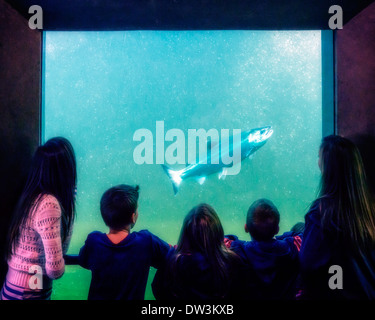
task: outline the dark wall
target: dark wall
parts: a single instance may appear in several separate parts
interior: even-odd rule
[[[40,95],[41,47],[41,32],[29,29],[27,20],[12,8],[5,1],[0,0],[0,260],[0,286],[5,275],[6,265],[3,258],[4,245],[11,215],[23,185],[32,154],[39,143],[39,117]]]
[[[328,29],[328,21],[331,15],[327,12],[330,5],[340,5],[344,11],[344,24],[348,21],[374,0],[251,0],[128,0],[124,1],[114,0],[59,0],[6,0],[27,18],[29,6],[37,4],[43,8],[43,22],[45,30],[127,30],[140,29],[155,30],[175,29],[179,30],[192,29],[196,30],[207,29],[254,29],[258,30],[293,29],[308,29],[313,30]]]
[[[368,134],[375,135],[375,2],[345,25],[343,29],[337,32],[337,122],[338,134],[345,136],[351,136],[359,134]]]

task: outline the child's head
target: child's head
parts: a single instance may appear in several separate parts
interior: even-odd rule
[[[224,238],[224,233],[222,225],[218,216],[214,208],[207,204],[201,204],[191,209],[185,218],[182,227],[178,247],[183,252],[197,252],[206,253],[209,251],[221,250]]]
[[[250,233],[252,239],[259,241],[267,241],[272,239],[279,231],[279,227],[280,215],[278,210],[275,206],[270,200],[264,199],[259,199],[252,204],[248,210],[245,228],[245,231]]]
[[[138,186],[134,187],[127,185],[119,185],[111,188],[106,191],[103,195],[100,202],[100,208],[103,220],[108,227],[113,230],[122,230],[128,226],[133,227],[137,219],[138,214],[137,210],[138,206],[139,190]]]
[[[203,203],[193,208],[192,208],[185,218],[182,226],[177,248],[175,254],[175,259],[170,263],[171,274],[175,276],[174,281],[178,281],[176,276],[177,272],[178,256],[186,254],[193,254],[200,253],[205,257],[212,268],[211,270],[213,277],[221,283],[218,292],[219,296],[221,290],[226,288],[230,281],[229,268],[232,261],[236,256],[233,252],[226,248],[224,244],[224,231],[218,215],[212,206]]]

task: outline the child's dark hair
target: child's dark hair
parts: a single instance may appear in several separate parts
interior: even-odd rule
[[[74,150],[70,142],[65,137],[56,137],[50,139],[44,144],[38,147],[34,153],[27,181],[25,185],[12,218],[7,241],[7,247],[6,258],[9,259],[15,246],[19,240],[21,226],[25,226],[28,218],[31,214],[39,205],[43,195],[53,195],[58,201],[61,207],[62,213],[61,225],[62,231],[62,241],[65,241],[73,224],[75,217],[75,189],[77,181],[76,160]]]
[[[201,253],[206,257],[211,265],[214,277],[219,283],[216,294],[219,298],[229,288],[230,278],[230,269],[232,264],[238,256],[233,252],[225,247],[224,242],[224,232],[219,217],[213,207],[207,204],[203,203],[190,210],[184,220],[175,254],[169,266],[173,282],[172,287],[177,288],[179,280],[178,269],[177,267],[180,256],[185,254],[189,255],[195,253]]]
[[[292,227],[290,231],[298,233],[303,233],[305,228],[305,223],[303,222],[299,222],[297,223]]]
[[[270,200],[264,199],[259,199],[254,202],[250,207],[248,211],[247,216],[246,222],[248,230],[251,236],[254,240],[261,241],[265,241],[270,240],[278,233],[279,227],[280,215],[278,210],[274,204]]]
[[[100,208],[103,220],[108,227],[114,230],[121,230],[126,226],[132,223],[132,214],[136,212],[138,206],[139,190],[139,186],[131,186],[122,184],[122,185],[115,186],[107,190],[103,195],[100,202]]]

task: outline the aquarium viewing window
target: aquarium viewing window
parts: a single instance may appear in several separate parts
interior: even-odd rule
[[[324,55],[332,49],[332,43],[325,44],[323,31],[158,31],[44,32],[42,141],[57,136],[64,136],[72,142],[76,153],[78,170],[77,218],[69,253],[77,255],[89,232],[107,230],[100,216],[99,203],[102,193],[111,186],[123,183],[140,186],[139,218],[134,230],[148,229],[171,244],[176,244],[183,218],[192,207],[202,202],[210,203],[217,211],[227,234],[236,234],[242,239],[249,239],[243,228],[248,207],[257,198],[267,198],[273,201],[281,213],[280,232],[288,231],[295,223],[303,220],[309,206],[316,195],[319,180],[318,149],[322,136],[333,132],[333,95],[327,75],[331,75],[333,62]],[[216,173],[208,176],[202,185],[194,178],[182,180],[176,196],[170,179],[161,166],[163,162],[173,169],[180,170],[192,147],[188,142],[190,132],[201,129],[217,133],[232,134],[236,128],[244,131],[269,126],[274,130],[259,150],[242,161],[239,173],[219,179]],[[91,274],[78,266],[68,266],[64,277],[54,285],[53,299],[86,299]],[[184,139],[183,153],[179,155],[180,162],[174,164],[166,161],[167,150],[177,139],[178,134]],[[135,154],[148,133],[152,137],[147,161],[137,161]],[[148,285],[145,299],[152,299],[152,293]],[[171,159],[177,159],[176,150],[169,150]],[[146,156],[145,149],[141,155]]]

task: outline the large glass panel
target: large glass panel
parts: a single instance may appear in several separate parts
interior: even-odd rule
[[[111,186],[122,183],[140,185],[139,219],[134,230],[148,229],[171,244],[176,244],[184,216],[194,206],[202,202],[210,203],[217,211],[227,234],[236,234],[242,239],[249,239],[243,228],[248,207],[255,200],[262,197],[272,200],[281,212],[280,233],[288,230],[297,222],[302,221],[309,205],[315,197],[319,176],[317,163],[318,149],[322,133],[322,98],[321,31],[286,32],[266,31],[118,31],[114,32],[45,32],[43,126],[43,140],[59,135],[68,138],[74,146],[78,162],[78,180],[77,217],[69,253],[77,254],[91,230],[107,231],[100,215],[99,203],[102,193]],[[172,128],[183,131],[187,145],[189,129],[228,129],[231,134],[234,129],[248,130],[271,125],[274,131],[265,145],[257,151],[253,158],[242,161],[240,173],[219,180],[216,174],[208,176],[203,186],[191,179],[182,182],[178,194],[174,195],[171,182],[156,160],[156,121],[163,121],[165,133]],[[53,299],[86,299],[91,274],[77,266],[69,266],[63,278],[55,282]],[[153,164],[136,164],[132,153],[141,142],[132,139],[138,129],[149,129],[153,135]],[[148,287],[145,298],[152,299],[152,293]],[[173,143],[165,141],[164,150]]]

